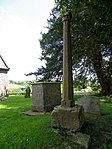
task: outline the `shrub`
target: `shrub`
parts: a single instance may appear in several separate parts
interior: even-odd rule
[[[20,88],[15,88],[13,89],[9,89],[9,95],[25,95],[25,90],[21,90]]]
[[[108,96],[103,96],[102,95],[101,100],[105,100],[103,101],[107,102],[111,103],[112,101],[112,95]]]

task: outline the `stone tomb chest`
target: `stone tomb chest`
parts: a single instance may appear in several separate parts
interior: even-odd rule
[[[49,82],[46,82],[42,83],[38,83],[32,84],[32,111],[44,112],[48,112],[53,110],[54,107],[61,104],[61,96],[60,83]]]

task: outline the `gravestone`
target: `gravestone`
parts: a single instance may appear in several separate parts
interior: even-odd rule
[[[94,114],[100,114],[100,101],[99,97],[93,96],[84,96],[78,99],[78,105],[79,105],[83,106],[84,110],[84,112]]]
[[[54,108],[51,115],[52,117],[51,125],[53,128],[66,129],[75,132],[79,130],[82,126],[84,122],[84,110],[82,106],[78,105],[79,106],[73,105],[75,104],[73,94],[73,87],[72,70],[72,52],[71,45],[70,28],[71,20],[72,16],[70,12],[66,12],[63,16],[62,20],[63,22],[63,98],[61,102],[61,105]]]
[[[52,111],[55,106],[60,105],[61,101],[61,96],[60,83],[56,82],[57,83],[53,82],[43,82],[32,84],[32,111],[43,112],[47,112]]]
[[[31,90],[29,86],[28,86],[25,91],[25,98],[30,98],[30,96]]]

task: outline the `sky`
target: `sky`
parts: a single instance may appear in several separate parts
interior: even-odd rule
[[[41,35],[40,32],[44,32],[48,31],[44,28],[47,26],[47,19],[49,19],[50,14],[51,10],[54,6],[54,0],[0,0],[0,53],[10,69],[8,73],[9,80],[19,81],[28,80],[34,80],[36,76],[29,76],[27,77],[23,74],[26,74],[30,72],[35,72],[42,65],[44,65],[44,62],[40,61],[39,58],[41,55],[42,48],[41,50],[40,46],[39,39],[41,39]]]

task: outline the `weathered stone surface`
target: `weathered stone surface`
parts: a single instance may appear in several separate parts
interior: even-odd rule
[[[8,67],[5,61],[4,61],[2,56],[1,55],[0,53],[0,100],[4,100],[5,99],[9,96],[8,92],[9,88],[9,85],[8,74],[7,74],[10,68]]]
[[[44,83],[40,83],[32,84],[32,111],[45,112],[47,112],[52,111],[55,106],[60,105],[61,101],[61,96],[60,83],[48,82],[42,82]]]
[[[93,114],[100,114],[100,99],[98,97],[94,96],[85,96],[78,99],[78,105],[82,105],[84,109],[84,113],[85,112]]]
[[[44,115],[46,113],[42,112],[35,112],[31,110],[30,110],[26,112],[24,112],[22,113],[26,115],[33,116]]]
[[[84,110],[82,106],[75,106],[71,108],[67,107],[66,108],[61,106],[57,106],[57,108],[56,106],[52,112],[51,116],[52,118],[51,122],[51,126],[54,128],[59,128],[60,130],[60,128],[69,130],[74,132],[80,130],[80,128],[81,128],[83,124],[85,119],[84,116]]]
[[[73,85],[72,70],[72,55],[71,40],[71,36],[70,29],[72,14],[69,12],[65,12],[63,15],[62,19],[63,23],[63,102],[60,104],[65,107],[67,107],[65,106],[72,107],[74,106],[73,95]]]
[[[8,85],[9,87],[8,75],[5,73],[0,73],[0,98],[2,99],[9,96],[8,93],[8,87],[9,89]]]
[[[69,133],[68,135],[69,139],[71,142],[76,144],[80,146],[80,147],[84,147],[84,148],[88,149],[91,142],[91,140],[90,135],[84,134],[80,132],[75,132],[77,133]]]
[[[30,98],[30,96],[31,90],[29,86],[28,86],[25,91],[25,98]]]

